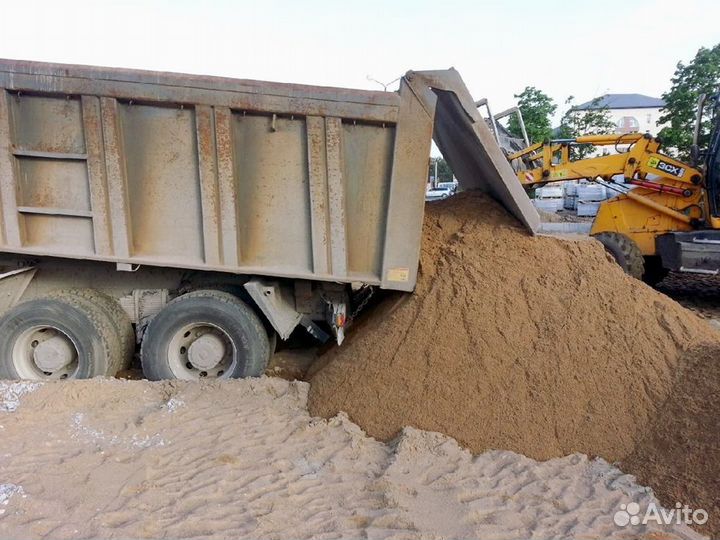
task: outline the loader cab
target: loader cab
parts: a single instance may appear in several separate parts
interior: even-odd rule
[[[710,202],[710,211],[712,216],[720,218],[720,93],[715,98],[713,127],[709,144],[706,152],[705,167],[705,172],[706,184],[708,192],[708,198]]]
[[[709,206],[710,216],[715,219],[720,218],[720,90],[713,96],[701,95],[697,104],[697,110],[693,135],[693,143],[690,150],[692,164],[694,167],[703,166]],[[709,144],[706,149],[700,150],[699,139],[705,106],[707,102],[712,102],[711,117],[712,125]]]
[[[709,143],[703,152],[699,150],[698,141],[705,98],[701,98],[698,103],[698,112],[692,149],[692,162],[695,167],[702,165],[704,170],[705,187],[709,206],[709,218],[704,228],[693,231],[678,231],[656,236],[656,249],[661,261],[661,266],[667,270],[720,276],[720,93],[712,97],[714,104],[712,111],[712,129]]]

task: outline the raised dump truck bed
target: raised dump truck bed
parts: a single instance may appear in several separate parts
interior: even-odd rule
[[[419,104],[410,92],[372,92],[168,74],[4,61],[0,65],[0,86],[6,89],[0,104],[0,176],[2,180],[3,250],[40,255],[54,255],[135,264],[165,266],[343,282],[359,282],[402,290],[413,289],[432,120],[427,114],[418,114]]]
[[[51,288],[71,286],[99,290],[121,305],[141,337],[148,322],[164,310],[167,300],[198,288],[243,301],[271,333],[286,339],[299,324],[321,338],[331,327],[341,338],[354,288],[369,287],[411,291],[416,283],[428,158],[433,132],[464,186],[487,189],[532,229],[538,220],[472,102],[456,71],[408,73],[397,92],[376,92],[129,70],[0,60],[0,247],[11,293],[5,297],[6,323],[18,301],[43,299]],[[53,367],[44,357],[82,355],[77,344],[57,327],[51,345],[41,347],[41,365]],[[212,356],[223,347],[241,357],[231,336],[222,329],[204,342],[203,354]],[[179,361],[195,376],[203,376],[201,353],[184,363],[193,340],[178,346]],[[19,371],[11,366],[5,375],[33,375],[32,364]],[[36,345],[24,353],[28,363],[36,362]],[[39,369],[38,377],[56,375],[54,370]],[[165,342],[154,354],[164,354]],[[30,335],[28,343],[42,342]]]

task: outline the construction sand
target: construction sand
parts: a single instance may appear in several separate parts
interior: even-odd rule
[[[648,427],[644,430],[645,434],[632,453],[621,464],[622,469],[637,476],[639,481],[652,487],[662,503],[669,507],[680,501],[691,503],[694,507],[705,509],[709,515],[708,524],[697,529],[713,538],[720,538],[720,349],[711,348],[698,355],[686,366],[667,399],[660,407],[658,413]]]
[[[306,406],[308,384],[266,377],[262,379],[201,383],[95,380],[40,384],[0,383],[0,427],[2,446],[0,465],[0,538],[401,538],[518,538],[522,537],[699,538],[684,526],[616,526],[612,518],[621,505],[635,501],[642,507],[655,501],[650,493],[604,461],[577,454],[540,463],[508,451],[488,452],[474,457],[447,436],[407,428],[390,446],[369,438],[342,414],[327,421],[309,417]]]
[[[548,237],[530,237],[496,202],[477,194],[464,194],[427,206],[420,273],[416,294],[391,296],[349,335],[344,345],[327,353],[311,380],[310,412],[327,418],[343,410],[370,435],[387,441],[406,426],[445,433],[476,452],[505,448],[539,460],[580,452],[614,461],[628,457],[667,397],[679,372],[693,359],[693,347],[704,342],[718,342],[718,334],[708,324],[673,301],[626,275],[610,260],[599,243],[591,241],[570,242]]]
[[[311,373],[310,412],[327,418],[343,410],[371,436],[389,441],[406,425],[450,435],[476,453],[497,449],[510,450],[538,459],[550,459],[578,452],[624,463],[623,467],[657,490],[664,504],[684,503],[710,511],[710,521],[700,530],[720,536],[720,428],[719,334],[706,322],[663,295],[626,275],[609,259],[599,243],[530,236],[494,202],[476,193],[462,195],[427,206],[420,274],[415,295],[392,295],[350,332],[343,347],[325,353]]]

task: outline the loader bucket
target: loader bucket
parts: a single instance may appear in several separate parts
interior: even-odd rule
[[[458,72],[452,68],[448,70],[408,72],[406,79],[428,113],[434,117],[434,128],[433,139],[452,169],[462,190],[482,190],[501,204],[534,234],[539,229],[540,216],[517,178],[489,128],[475,106],[474,101]]]

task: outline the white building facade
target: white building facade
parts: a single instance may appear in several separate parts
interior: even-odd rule
[[[656,136],[664,125],[659,124],[660,110],[665,104],[664,100],[640,94],[607,94],[594,101],[586,102],[575,107],[576,110],[588,110],[606,108],[616,127],[616,133],[620,134],[633,132],[646,133]]]

